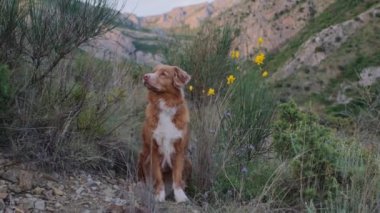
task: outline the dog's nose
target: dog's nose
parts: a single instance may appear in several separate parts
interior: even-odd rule
[[[149,79],[149,75],[145,74],[143,78],[144,81],[147,81]]]

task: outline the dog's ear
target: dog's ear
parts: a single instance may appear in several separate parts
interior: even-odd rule
[[[174,84],[177,88],[181,88],[185,86],[191,79],[191,76],[186,72],[180,68],[175,66],[174,69],[175,69]]]

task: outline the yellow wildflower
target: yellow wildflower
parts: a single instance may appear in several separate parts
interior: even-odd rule
[[[207,94],[207,96],[214,96],[215,94],[215,90],[213,88],[209,88]]]
[[[237,78],[233,76],[235,75],[229,75],[227,78],[227,85],[229,85],[233,84],[236,79]]]
[[[263,73],[262,71],[262,77],[265,78],[269,76],[269,72],[268,71],[264,71]]]
[[[255,56],[254,61],[257,65],[260,65],[264,64],[265,56],[265,54],[263,53],[259,53],[259,54]]]
[[[261,37],[259,37],[258,40],[258,44],[261,45],[264,41],[265,40]]]
[[[240,53],[239,50],[235,50],[231,51],[231,58],[234,59],[238,59],[240,57]]]
[[[191,93],[193,90],[193,86],[191,85],[190,84],[188,88]]]

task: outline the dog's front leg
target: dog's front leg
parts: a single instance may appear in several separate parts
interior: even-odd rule
[[[163,179],[163,177],[160,165],[161,157],[159,153],[157,152],[152,152],[151,170],[153,174],[154,185],[155,193],[155,200],[159,202],[161,202],[165,201],[165,197],[166,197],[164,184]]]
[[[183,176],[184,165],[185,161],[184,150],[183,148],[179,149],[176,149],[176,151],[172,158],[173,164],[172,172],[173,178],[173,185],[174,195],[176,202],[184,202],[188,201],[188,199],[183,189],[185,184],[184,185]],[[176,144],[178,146],[182,145],[178,141]]]

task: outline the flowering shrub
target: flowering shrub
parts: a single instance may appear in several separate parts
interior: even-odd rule
[[[189,42],[171,45],[166,53],[167,63],[177,65],[184,69],[192,76],[191,84],[186,91],[191,93],[190,97],[193,101],[198,102],[208,101],[210,97],[217,96],[225,85],[224,80],[229,71],[231,63],[229,56],[237,59],[241,56],[238,50],[229,53],[234,31],[229,27],[221,28],[209,25],[200,28],[200,32]],[[177,48],[179,46],[182,48]]]

